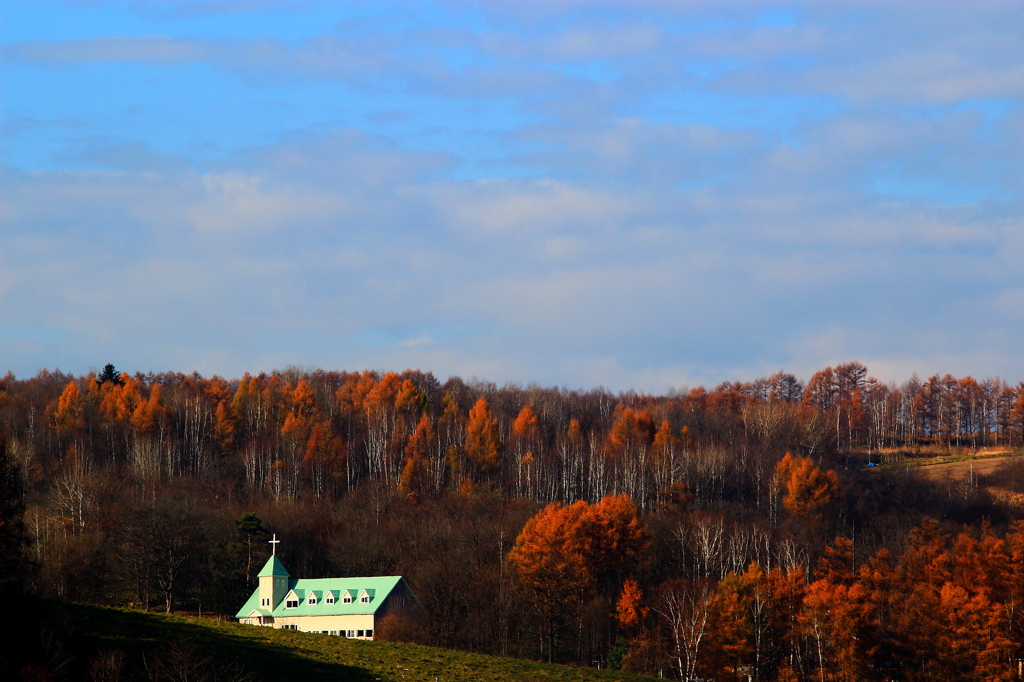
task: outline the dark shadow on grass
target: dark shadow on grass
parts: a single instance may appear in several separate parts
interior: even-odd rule
[[[121,650],[124,654],[126,678],[142,679],[145,667],[173,646],[185,646],[221,665],[234,664],[251,672],[254,679],[269,682],[278,680],[374,682],[382,677],[364,668],[313,660],[301,654],[302,642],[291,644],[251,635],[259,633],[240,631],[236,634],[230,633],[233,628],[252,628],[256,626],[225,624],[207,626],[179,618],[168,618],[153,614],[47,600],[40,603],[40,624],[59,623],[66,631],[74,661],[72,678],[88,679],[87,662],[102,650]]]

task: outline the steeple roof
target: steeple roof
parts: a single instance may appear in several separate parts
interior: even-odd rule
[[[276,555],[272,555],[258,574],[258,577],[276,576],[285,577],[289,577],[289,574],[281,562],[277,559]]]

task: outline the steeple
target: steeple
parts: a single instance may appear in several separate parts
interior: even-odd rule
[[[276,542],[276,534],[272,546],[275,551],[258,574],[259,584],[260,609],[273,610],[280,602],[287,593],[289,574],[280,561],[276,556]]]
[[[291,577],[279,559],[275,556],[270,557],[258,574],[259,578],[277,576],[286,578]]]

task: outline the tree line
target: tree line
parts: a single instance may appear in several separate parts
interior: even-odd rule
[[[246,490],[280,500],[307,496],[334,498],[368,480],[422,494],[487,484],[512,497],[543,501],[595,500],[626,491],[645,511],[678,481],[685,481],[697,491],[722,486],[723,450],[744,450],[747,461],[789,450],[817,457],[844,456],[887,462],[927,445],[971,448],[1020,446],[1024,427],[1024,384],[936,375],[923,382],[915,376],[899,385],[875,380],[859,362],[819,370],[806,384],[786,372],[748,382],[726,382],[709,391],[701,387],[664,396],[497,385],[451,378],[442,385],[432,374],[415,371],[385,374],[290,370],[232,380],[171,373],[128,376],[109,366],[99,375],[74,376],[44,370],[26,381],[7,375],[0,383],[0,417],[13,455],[29,478],[57,468],[63,471],[111,466],[130,471],[135,480],[155,487],[177,477],[232,481]],[[764,492],[763,472],[746,472],[745,484]]]
[[[430,373],[335,372],[291,369],[232,380],[175,373],[127,375],[109,365],[100,373],[76,377],[57,371],[0,381],[0,446],[21,491],[30,588],[41,595],[99,603],[232,614],[255,585],[254,573],[266,559],[268,531],[286,540],[279,553],[294,576],[403,574],[425,605],[424,623],[390,622],[379,634],[467,650],[621,668],[685,679],[944,679],[1014,679],[1021,638],[1011,581],[1020,542],[1019,505],[987,492],[992,481],[1016,492],[1023,466],[1014,455],[990,476],[928,481],[899,463],[918,452],[1020,448],[1024,429],[1024,389],[997,379],[934,377],[889,385],[871,378],[862,364],[851,362],[815,373],[806,383],[787,373],[656,396],[435,379]],[[952,649],[908,636],[925,609],[934,632],[955,627],[985,646],[952,660]],[[931,539],[932,568],[908,568],[925,534]],[[996,553],[983,560],[966,550],[976,546]]]

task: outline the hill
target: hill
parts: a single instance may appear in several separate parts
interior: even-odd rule
[[[237,623],[50,601],[43,603],[43,656],[49,675],[29,675],[56,679],[129,680],[160,679],[203,682],[250,682],[278,680],[380,682],[405,680],[430,682],[479,681],[506,682],[532,680],[556,682],[621,681],[651,679],[617,672],[535,662],[401,643],[349,640],[344,638],[241,625]]]
[[[952,489],[963,495],[969,495],[973,490],[982,489],[993,499],[1007,505],[1024,505],[1024,495],[1022,489],[1021,452],[1006,454],[960,458],[950,461],[939,461],[921,466],[917,473],[933,483]]]
[[[941,454],[921,457],[904,457],[876,468],[875,471],[896,471],[902,469],[912,472],[918,479],[925,481],[960,497],[969,497],[982,489],[992,499],[1009,506],[1024,506],[1024,459],[1020,450],[1001,449],[983,453],[967,448],[956,450],[936,448]]]

